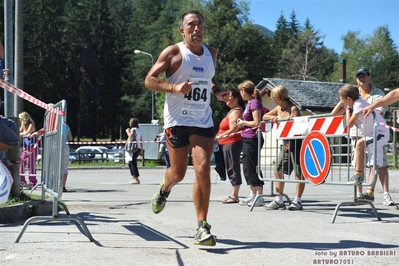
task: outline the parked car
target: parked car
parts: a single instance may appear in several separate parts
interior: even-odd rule
[[[69,158],[70,161],[78,160],[78,156],[75,151],[76,150],[70,149],[70,153]],[[42,158],[43,148],[39,148],[39,153],[37,157],[36,162],[39,165],[41,165],[42,161]]]
[[[107,160],[105,159],[113,160],[114,158],[114,153],[107,148],[108,147],[100,146],[82,146],[77,149],[76,150],[74,154],[77,158],[75,159],[79,159],[79,153],[81,157],[81,159],[86,160],[92,159],[93,160]]]
[[[115,163],[123,162],[124,156],[124,148],[121,147],[119,150],[119,148],[115,150],[116,149],[109,149],[109,155],[111,155],[114,160]]]

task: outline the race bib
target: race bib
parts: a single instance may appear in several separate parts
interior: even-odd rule
[[[182,104],[182,109],[181,113],[183,116],[198,117],[204,117],[206,109],[209,105],[210,97],[210,90],[211,84],[209,79],[197,78],[190,78],[189,82],[194,82],[191,91],[184,96]]]

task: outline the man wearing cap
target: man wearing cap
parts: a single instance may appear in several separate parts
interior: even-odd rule
[[[385,96],[384,92],[380,89],[373,86],[370,82],[371,78],[370,73],[366,68],[360,68],[356,73],[356,79],[359,90],[361,97],[365,100],[370,104],[372,104],[376,102]],[[384,197],[383,204],[389,206],[395,205],[395,203],[393,202],[389,193],[389,174],[387,168],[388,163],[387,160],[387,153],[385,149],[384,150],[383,167],[378,168],[378,175],[384,191]],[[366,194],[362,194],[362,186],[357,186],[357,199],[365,199],[370,201],[374,201],[374,193],[375,185],[368,187]],[[355,145],[357,139],[363,137],[360,130],[357,130],[357,128],[353,127],[350,132],[350,135],[352,140],[352,144]],[[383,116],[387,110],[387,106],[382,106],[376,109]],[[373,173],[370,169],[370,180],[372,180]]]

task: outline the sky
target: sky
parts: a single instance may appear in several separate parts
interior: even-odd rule
[[[376,28],[387,25],[394,43],[399,47],[399,0],[248,0],[250,11],[249,17],[252,23],[261,25],[275,32],[276,27],[276,23],[282,11],[287,21],[290,21],[290,16],[293,10],[296,14],[296,18],[302,27],[308,17],[312,26],[323,35],[325,35],[324,44],[327,48],[333,49],[339,54],[343,49],[343,41],[340,39],[350,31],[360,31],[360,37],[365,38],[372,35]]]

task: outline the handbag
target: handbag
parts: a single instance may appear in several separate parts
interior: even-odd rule
[[[125,144],[125,149],[126,151],[134,153],[138,151],[138,145],[136,139],[136,132],[134,132],[133,136],[128,138]]]

